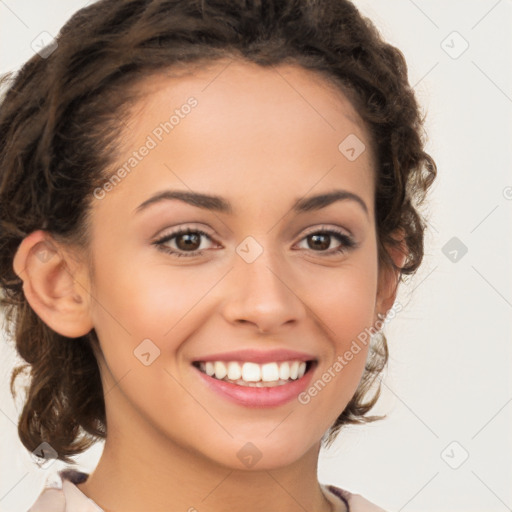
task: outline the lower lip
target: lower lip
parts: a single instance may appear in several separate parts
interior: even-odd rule
[[[296,398],[309,384],[315,365],[314,363],[307,373],[305,373],[303,377],[282,385],[271,387],[256,387],[242,386],[234,384],[211,377],[194,367],[208,387],[214,391],[224,397],[240,405],[259,408],[280,406]]]

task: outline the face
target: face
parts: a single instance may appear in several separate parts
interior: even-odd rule
[[[314,448],[353,396],[362,374],[367,353],[365,345],[348,360],[344,356],[358,335],[376,321],[378,272],[374,208],[374,171],[368,134],[348,100],[316,74],[291,65],[265,69],[245,63],[221,61],[182,78],[157,76],[141,86],[146,97],[137,104],[123,137],[123,151],[113,169],[119,177],[95,192],[92,210],[92,250],[95,273],[91,281],[90,315],[102,349],[100,360],[109,429],[123,436],[151,435],[218,464],[244,468],[244,453],[261,454],[256,468],[273,468],[294,462]],[[315,394],[307,391],[320,379],[324,383]]]

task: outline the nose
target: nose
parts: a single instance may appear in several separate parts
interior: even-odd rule
[[[284,264],[277,265],[276,259],[271,257],[270,253],[264,251],[254,262],[248,263],[240,258],[236,262],[230,278],[230,286],[227,300],[224,302],[223,315],[226,320],[233,325],[248,324],[262,333],[275,332],[284,327],[295,325],[305,318],[306,308],[299,295],[298,290],[294,290],[294,282],[291,272],[286,269]]]

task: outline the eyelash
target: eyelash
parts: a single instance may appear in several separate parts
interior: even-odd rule
[[[180,252],[165,246],[165,243],[181,235],[190,234],[198,234],[212,240],[211,236],[203,230],[195,228],[182,228],[178,230],[162,237],[153,242],[157,249],[176,257],[194,257],[201,256],[204,250],[199,250],[187,252]],[[329,251],[311,251],[322,253],[328,256],[332,256],[346,252],[356,247],[357,243],[349,236],[343,232],[333,228],[325,229],[321,229],[307,233],[300,241],[304,240],[311,236],[320,234],[334,236],[342,245]]]

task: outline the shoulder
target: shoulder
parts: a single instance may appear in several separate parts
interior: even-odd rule
[[[326,485],[327,489],[340,498],[348,507],[350,512],[386,512],[386,511],[372,502],[371,502],[362,496],[361,495],[352,493],[343,489],[341,489],[333,485]]]
[[[42,491],[35,502],[27,512],[68,512],[76,510],[80,510],[86,512],[102,512],[102,510],[98,507],[77,488],[76,484],[84,482],[87,478],[89,474],[73,469],[66,469],[50,474],[47,478]]]

